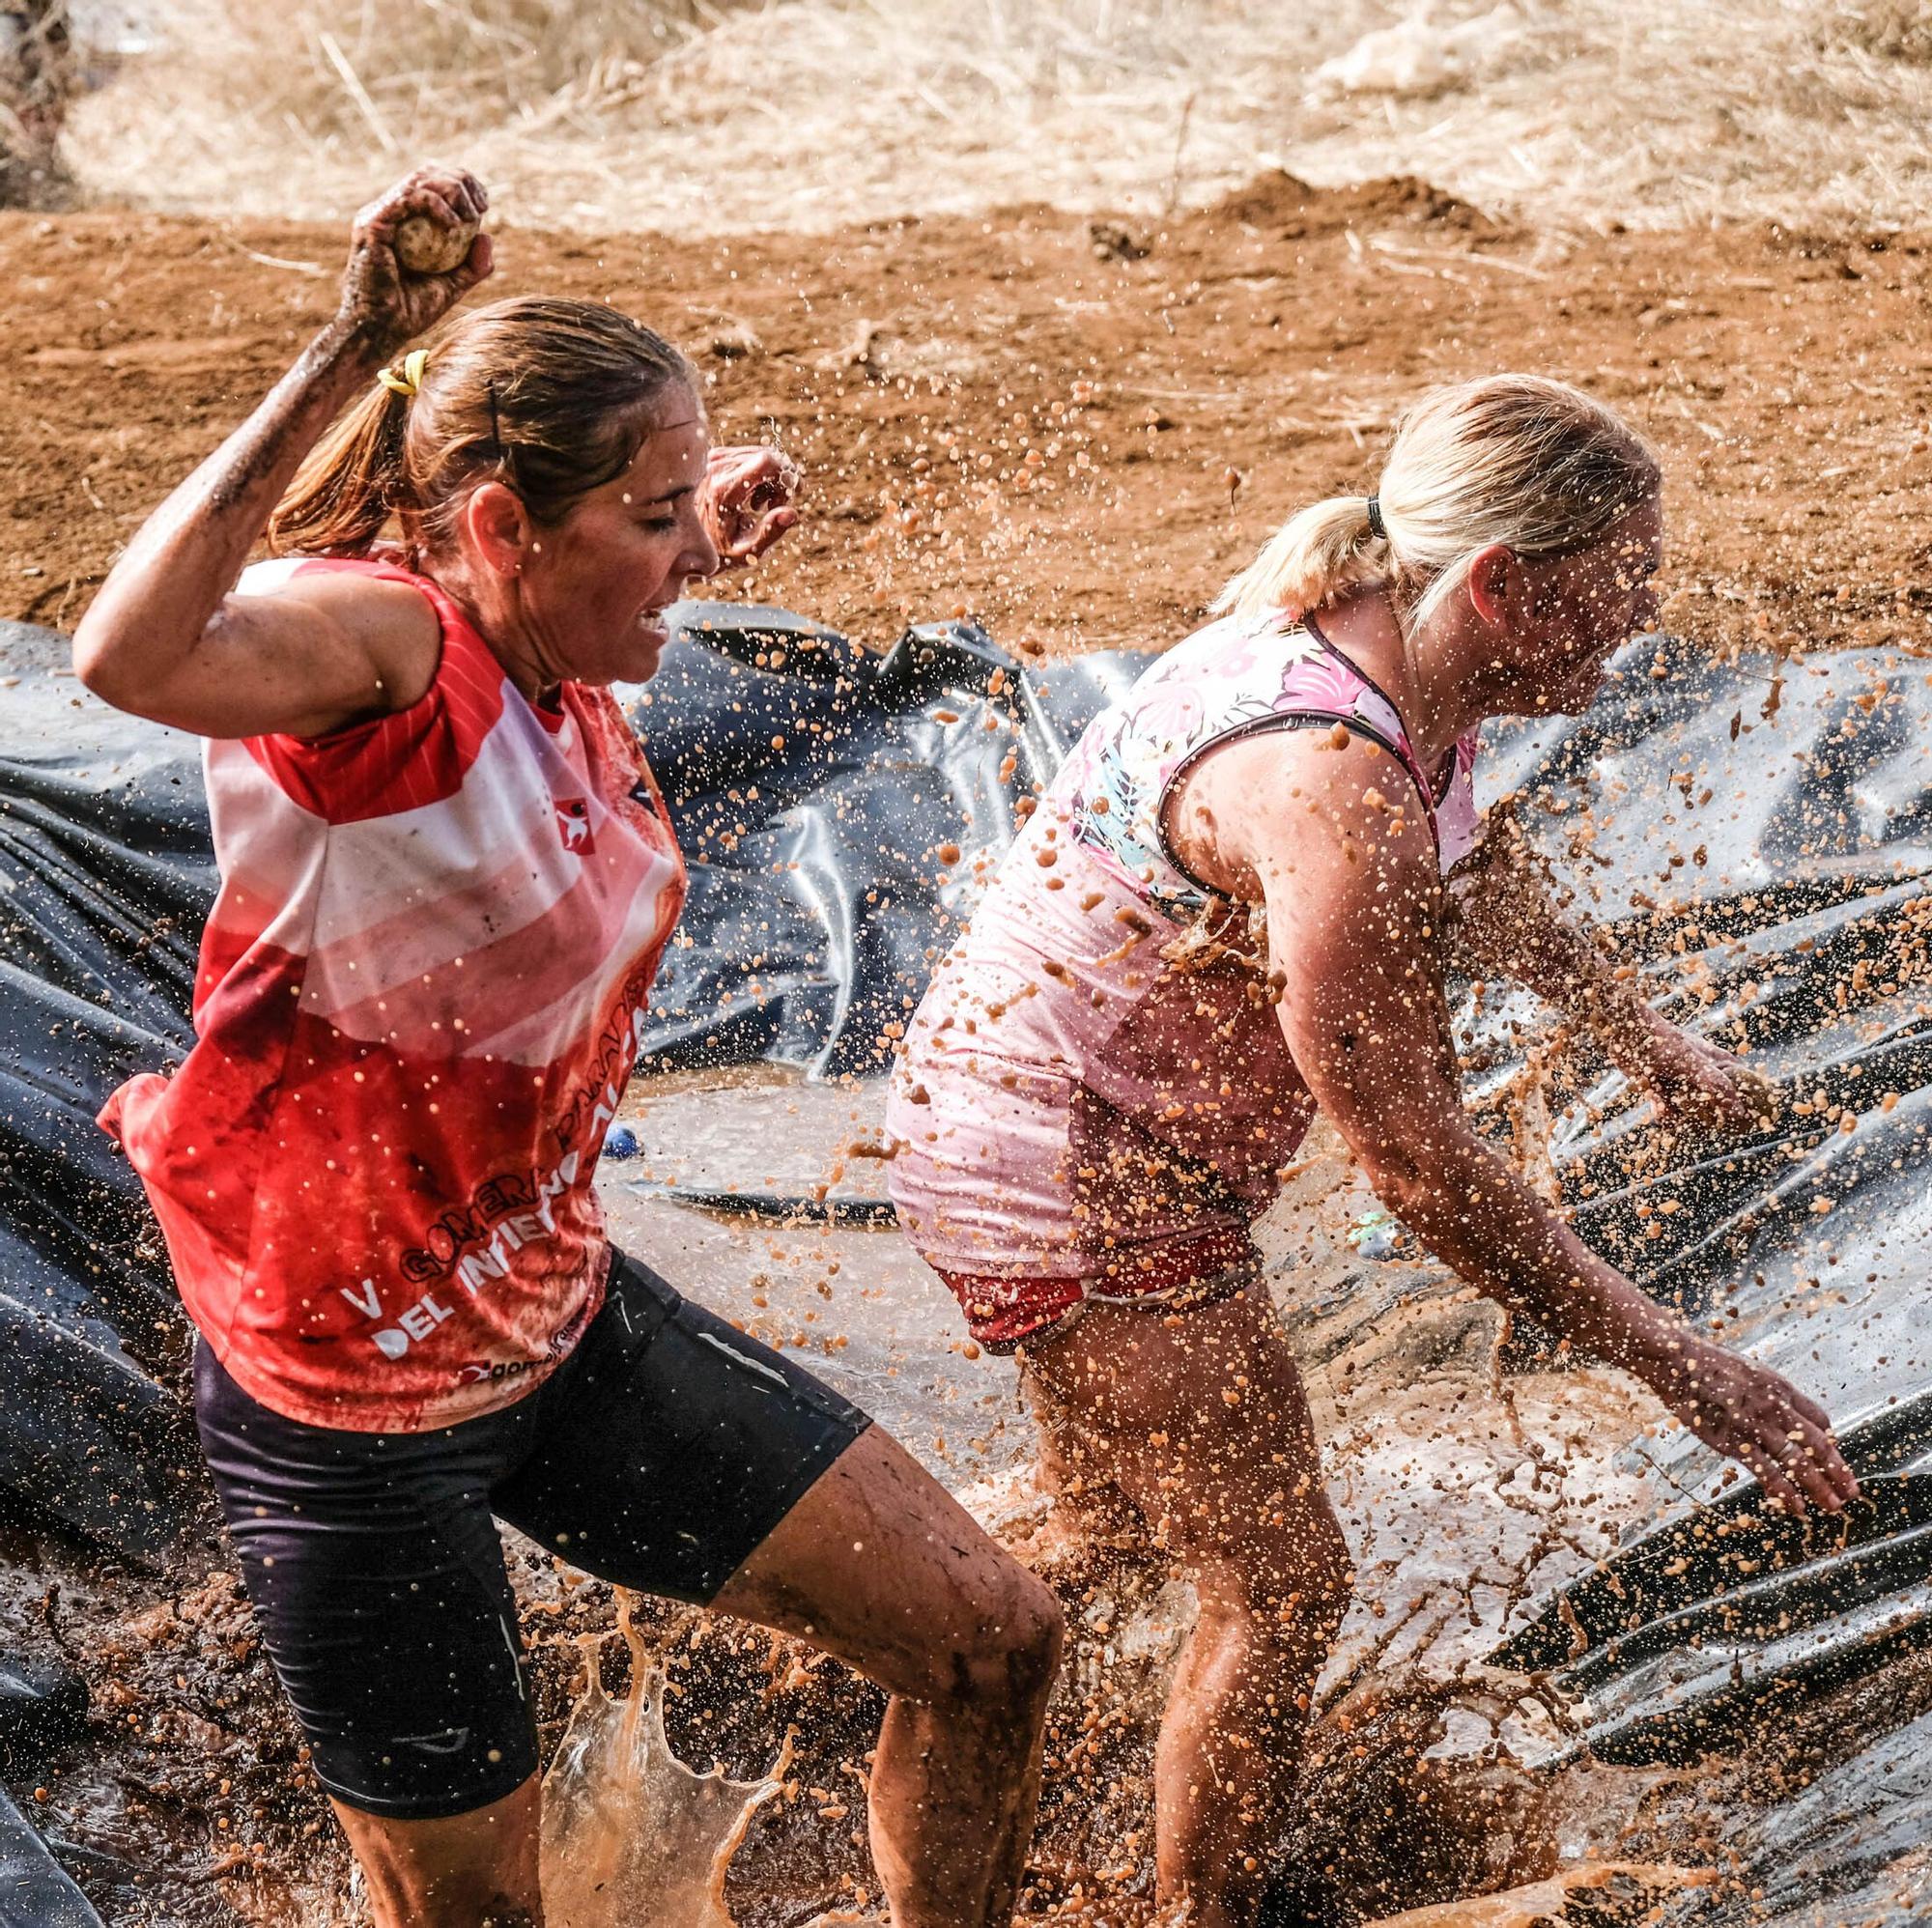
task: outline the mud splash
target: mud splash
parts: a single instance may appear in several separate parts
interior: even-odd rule
[[[673,1753],[665,1729],[665,1676],[634,1624],[630,1598],[619,1595],[616,1628],[631,1651],[629,1692],[613,1698],[604,1687],[600,1635],[582,1636],[589,1678],[543,1782],[542,1893],[550,1928],[610,1928],[648,1919],[693,1928],[738,1928],[724,1897],[726,1873],[759,1808],[782,1791],[793,1749],[787,1739],[770,1774],[755,1781],[733,1781],[720,1766],[700,1775]]]
[[[1610,1928],[1656,1919],[1668,1898],[1708,1885],[1707,1872],[1652,1864],[1602,1863],[1489,1896],[1410,1911],[1374,1924],[1370,1928],[1559,1928],[1559,1924],[1574,1924],[1574,1928]]]
[[[1334,1497],[1356,1559],[1356,1598],[1316,1698],[1297,1828],[1282,1846],[1281,1918],[1342,1928],[1433,1907],[1413,1928],[1634,1921],[1668,1896],[1604,1869],[1718,1865],[1736,1828],[1770,1805],[1748,1760],[1666,1774],[1588,1763],[1532,1771],[1567,1719],[1524,1676],[1494,1677],[1480,1664],[1526,1599],[1586,1570],[1670,1493],[1642,1442],[1660,1411],[1620,1376],[1505,1355],[1501,1316],[1430,1263],[1366,1258],[1350,1236],[1370,1198],[1331,1142],[1318,1135],[1264,1232],[1280,1306],[1305,1375]],[[877,1891],[865,1846],[867,1759],[883,1703],[876,1690],[793,1642],[652,1602],[629,1602],[514,1540],[510,1547],[548,1771],[546,1906],[564,1928],[650,1919],[673,1928],[777,1928],[871,1921]],[[607,1180],[612,1235],[873,1406],[1059,1594],[1072,1635],[1049,1719],[1045,1800],[1020,1917],[1154,1928],[1151,1769],[1158,1715],[1195,1603],[1158,1551],[1037,1489],[1030,1427],[1006,1366],[964,1354],[948,1302],[893,1233],[851,1226],[720,1220]],[[56,1631],[89,1656],[97,1705],[85,1758],[46,1774],[50,1799],[35,1807],[112,1920],[159,1928],[309,1927],[359,1921],[338,1835],[311,1783],[232,1580],[222,1574],[150,1604],[133,1578],[3,1619],[23,1651]],[[760,1148],[753,1175],[788,1188],[870,1184],[869,1160],[833,1172],[872,1117],[868,1092],[660,1084],[637,1113],[644,1169],[699,1183],[748,1142]],[[1824,1729],[1849,1717],[1841,1698],[1773,1778],[1772,1795],[1832,1759]],[[1749,1881],[1731,1873],[1719,1895],[1672,1904],[1706,1915]],[[1540,1136],[1535,1092],[1514,1094],[1531,1141]]]

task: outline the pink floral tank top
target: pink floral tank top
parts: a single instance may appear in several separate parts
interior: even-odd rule
[[[1420,765],[1394,703],[1308,620],[1278,614],[1215,622],[1170,650],[1086,730],[1005,860],[966,932],[940,968],[910,1027],[890,1088],[887,1126],[898,1145],[891,1186],[903,1230],[927,1262],[950,1273],[1078,1278],[1100,1290],[1138,1271],[1195,1272],[1183,1255],[1207,1247],[1238,1255],[1315,1112],[1252,960],[1239,947],[1188,950],[1176,941],[1232,909],[1188,871],[1166,840],[1164,811],[1179,780],[1209,751],[1252,733],[1341,723],[1398,760],[1422,799],[1445,871],[1471,848],[1480,830],[1471,780],[1478,741],[1465,737],[1435,782]]]

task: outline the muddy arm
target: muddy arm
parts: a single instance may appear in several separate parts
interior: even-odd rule
[[[1657,1305],[1595,1254],[1469,1128],[1458,1086],[1438,958],[1443,892],[1427,826],[1388,805],[1378,783],[1396,793],[1385,755],[1358,742],[1301,737],[1286,747],[1269,737],[1218,753],[1224,844],[1240,882],[1264,904],[1283,1031],[1303,1079],[1367,1171],[1378,1196],[1445,1262],[1483,1291],[1646,1381],[1706,1442],[1747,1464],[1780,1499],[1835,1510],[1856,1488],[1830,1439],[1827,1416],[1781,1378],[1723,1350]]]
[[[490,270],[488,242],[480,240],[464,269],[445,276],[405,275],[394,256],[393,231],[410,213],[426,213],[452,222],[479,215],[464,178],[423,170],[358,215],[340,311],[249,417],[148,520],[115,567],[74,634],[74,667],[86,686],[118,707],[206,735],[317,734],[357,715],[399,706],[395,694],[435,659],[436,636],[409,591],[392,592],[366,610],[348,610],[342,598],[230,597],[235,581],[301,462],[348,400],[366,389],[392,350],[433,321]]]
[[[1743,1128],[1766,1120],[1776,1101],[1772,1088],[1733,1055],[1674,1026],[1647,1004],[1634,967],[1615,963],[1587,922],[1565,916],[1543,862],[1529,844],[1511,807],[1493,809],[1485,838],[1451,874],[1444,908],[1445,931],[1452,946],[1480,968],[1520,984],[1594,1036],[1611,1062],[1669,1112],[1713,1124]]]
[[[1450,874],[1445,901],[1445,934],[1452,948],[1484,972],[1499,975],[1529,989],[1558,1011],[1588,1028],[1612,1055],[1631,1048],[1651,1015],[1638,990],[1634,971],[1613,963],[1589,926],[1565,917],[1546,870],[1531,848],[1510,805],[1492,808],[1484,837]]]

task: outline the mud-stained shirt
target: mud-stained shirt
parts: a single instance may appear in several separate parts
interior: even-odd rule
[[[903,1229],[923,1257],[945,1273],[1132,1282],[1135,1275],[1198,1276],[1194,1254],[1235,1263],[1316,1109],[1289,1051],[1262,971],[1243,941],[1199,943],[1204,930],[1245,922],[1184,866],[1167,839],[1166,810],[1179,783],[1208,751],[1249,734],[1337,723],[1387,751],[1416,786],[1445,870],[1472,847],[1479,830],[1472,779],[1477,738],[1463,738],[1432,782],[1390,698],[1309,622],[1277,615],[1218,621],[1177,645],[1088,727],[1013,846],[916,1012],[892,1081],[887,1126],[897,1143],[891,1186]]]
[[[527,702],[453,602],[434,582],[380,562],[288,559],[247,570],[239,593],[271,592],[298,573],[349,570],[415,586],[438,614],[442,651],[431,689],[409,709],[311,740],[275,736],[206,743],[204,770],[221,889],[203,936],[194,1000],[195,1044],[172,1078],[143,1073],[117,1091],[100,1115],[146,1182],[188,1313],[226,1369],[253,1398],[295,1420],[359,1431],[422,1431],[499,1408],[532,1388],[567,1351],[601,1303],[609,1253],[592,1181],[605,1128],[630,1078],[653,976],[682,906],[687,875],[652,776],[623,714],[609,693],[565,682],[554,711]]]

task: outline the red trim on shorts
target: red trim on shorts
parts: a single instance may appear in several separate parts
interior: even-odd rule
[[[1119,1250],[1103,1271],[1082,1277],[994,1276],[935,1270],[961,1305],[972,1337],[989,1352],[1008,1353],[1060,1322],[1090,1297],[1104,1301],[1129,1301],[1151,1297],[1170,1303],[1178,1313],[1220,1297],[1216,1292],[1190,1299],[1182,1289],[1199,1282],[1215,1279],[1253,1263],[1256,1251],[1245,1230],[1226,1229],[1182,1243],[1137,1252],[1131,1247]]]

